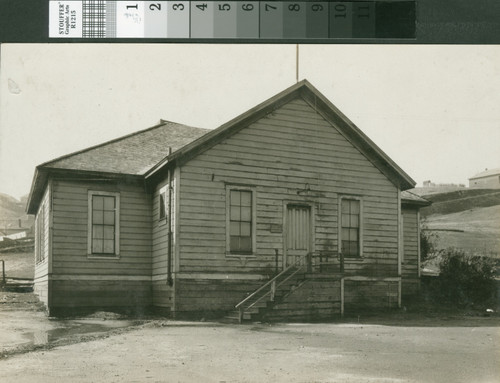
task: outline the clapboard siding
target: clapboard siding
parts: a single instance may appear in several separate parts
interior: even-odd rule
[[[108,183],[58,180],[53,183],[53,274],[73,275],[78,274],[106,274],[151,276],[151,251],[152,245],[151,222],[151,200],[143,186],[130,183]],[[120,236],[119,247],[120,253],[118,259],[103,259],[88,257],[88,191],[104,191],[120,193]]]
[[[402,287],[403,295],[408,296],[414,295],[418,292],[419,284],[419,278],[418,269],[419,265],[418,256],[419,258],[418,249],[419,234],[418,227],[418,209],[402,208],[403,220],[403,253],[404,255],[402,267]]]
[[[179,246],[180,256],[180,270],[184,272],[204,271],[266,273],[275,268],[275,250],[278,249],[281,264],[283,252],[283,232],[271,232],[271,225],[279,226],[283,224],[284,201],[310,204],[314,205],[314,251],[338,251],[338,218],[339,196],[353,195],[361,197],[363,209],[363,259],[346,260],[346,273],[392,275],[397,272],[398,232],[398,204],[397,189],[360,151],[304,101],[296,99],[193,158],[182,166],[180,176]],[[253,186],[256,193],[256,250],[253,257],[245,258],[226,256],[226,186],[231,184]],[[300,193],[308,187],[311,192]]]
[[[48,307],[49,303],[49,264],[51,261],[51,237],[50,233],[51,211],[51,195],[50,184],[48,184],[42,199],[35,218],[35,259],[34,282],[34,292],[44,304]],[[43,218],[43,247],[41,251],[43,255],[43,260],[39,262],[36,261],[36,255],[40,246],[38,229],[39,231],[38,220]],[[43,210],[43,214],[41,214],[42,208]]]

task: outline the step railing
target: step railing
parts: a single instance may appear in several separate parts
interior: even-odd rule
[[[307,263],[308,267],[307,269],[308,273],[324,273],[333,272],[344,273],[344,257],[342,252],[325,251],[320,251],[318,252],[311,252],[307,254]]]
[[[339,266],[338,273],[344,273],[344,258],[342,253],[332,252],[310,252],[302,256],[298,256],[293,264],[288,266],[278,274],[249,295],[235,306],[239,313],[239,322],[242,322],[244,313],[253,307],[267,297],[269,297],[269,301],[273,302],[278,288],[297,274],[302,271],[309,273],[318,273],[335,271],[335,266]]]
[[[275,295],[278,287],[289,280],[302,270],[305,270],[307,266],[308,254],[296,258],[295,262],[287,267],[282,271],[259,288],[249,295],[235,306],[239,313],[239,322],[242,323],[244,312],[252,308],[258,303],[268,296],[270,301],[274,301]],[[289,275],[285,275],[289,272],[295,268]],[[258,294],[262,292],[262,296]],[[283,280],[278,280],[283,277]],[[245,305],[250,302],[251,304]],[[255,298],[255,300],[251,300]]]

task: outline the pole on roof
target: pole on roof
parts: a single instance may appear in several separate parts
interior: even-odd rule
[[[296,81],[298,84],[299,78],[299,44],[296,44]]]

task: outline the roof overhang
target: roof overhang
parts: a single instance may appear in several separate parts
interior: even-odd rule
[[[142,181],[145,179],[140,175],[106,172],[87,171],[81,170],[54,168],[44,167],[41,165],[36,168],[26,206],[26,210],[27,214],[36,214],[40,203],[42,199],[50,179],[80,180],[91,181],[114,181],[119,180]]]

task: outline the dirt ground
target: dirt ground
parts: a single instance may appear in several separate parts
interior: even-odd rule
[[[89,317],[66,320],[55,320],[48,318],[33,303],[33,294],[2,293],[0,298],[0,319],[0,382],[279,382],[500,382],[500,318],[496,316],[398,313],[384,316],[352,318],[334,323],[312,324],[257,324],[241,325],[201,322],[185,322],[154,318],[135,320],[110,313],[96,313]]]

